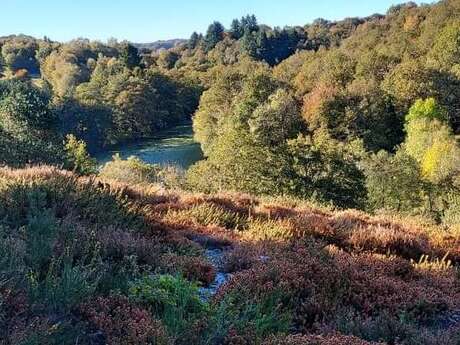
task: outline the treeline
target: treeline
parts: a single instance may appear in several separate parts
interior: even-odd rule
[[[150,137],[158,131],[190,120],[193,113],[197,106],[201,90],[200,84],[179,73],[162,70],[154,66],[146,67],[136,47],[126,42],[120,43],[115,41],[104,44],[83,39],[78,39],[64,44],[53,42],[48,39],[39,40],[26,36],[10,36],[0,40],[3,79],[1,83],[0,102],[2,104],[0,116],[1,122],[2,140],[15,141],[17,147],[24,148],[23,141],[39,142],[34,133],[25,130],[22,136],[8,127],[7,122],[12,119],[36,118],[36,95],[40,95],[40,106],[53,116],[53,126],[45,122],[38,124],[47,128],[51,135],[39,137],[48,143],[61,140],[66,134],[72,134],[78,138],[84,140],[92,151],[111,145],[126,141]],[[43,150],[39,149],[34,160],[30,160],[23,155],[18,153],[16,158],[1,156],[2,163],[19,165],[33,162],[40,157]],[[23,99],[22,107],[8,107],[4,104],[14,104]]]
[[[195,133],[207,158],[189,170],[188,181],[192,188],[203,191],[236,190],[259,194],[288,195],[331,203],[340,207],[354,207],[377,211],[382,209],[414,214],[422,214],[446,224],[460,224],[460,150],[454,134],[459,132],[460,76],[460,0],[446,0],[433,5],[418,6],[410,3],[391,8],[385,16],[376,16],[360,21],[335,44],[328,43],[318,49],[297,49],[295,53],[272,68],[260,58],[244,59],[245,36],[260,34],[252,17],[237,22],[231,27],[239,27],[243,24],[245,34],[237,40],[231,36],[232,30],[208,53],[207,57],[221,56],[224,62],[232,44],[241,48],[233,64],[224,63],[214,68],[209,83],[210,87],[202,96],[199,109],[194,118]],[[326,42],[331,42],[332,26],[325,30]],[[208,30],[202,42],[208,42],[212,30]],[[302,32],[308,33],[312,26],[306,26]]]
[[[188,43],[161,52],[139,51],[131,44],[112,41],[105,44],[80,39],[64,44],[21,36],[5,38],[1,42],[5,78],[24,79],[38,66],[41,77],[16,87],[17,80],[5,82],[4,90],[31,89],[32,93],[2,91],[2,102],[6,104],[13,93],[27,99],[29,94],[40,93],[41,104],[51,113],[55,125],[57,137],[70,133],[87,142],[91,148],[149,136],[158,130],[187,119],[198,108],[193,118],[196,137],[207,157],[188,172],[188,188],[204,191],[235,190],[259,194],[286,195],[316,200],[342,207],[366,208],[375,211],[382,209],[422,213],[441,221],[459,213],[459,180],[458,145],[454,135],[460,131],[460,0],[445,0],[433,5],[404,4],[392,7],[386,14],[333,22],[321,19],[302,27],[271,28],[258,22],[254,15],[233,20],[228,30],[219,22],[212,23],[204,34],[193,33]],[[3,107],[1,118],[35,117],[35,110],[25,101],[21,110]],[[2,125],[3,138],[24,139],[6,125]],[[48,134],[41,132],[25,131],[35,135],[27,140],[37,143]],[[5,162],[19,162],[12,158]]]

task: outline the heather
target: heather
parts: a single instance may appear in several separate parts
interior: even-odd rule
[[[84,177],[50,167],[44,166],[20,170],[0,169],[1,225],[1,327],[3,344],[73,344],[77,341],[83,344],[331,344],[456,344],[459,339],[459,323],[454,321],[460,307],[460,283],[458,271],[460,240],[458,231],[430,223],[381,215],[373,216],[357,211],[340,211],[296,199],[258,198],[242,194],[223,194],[209,195],[168,191],[152,186],[148,188]],[[227,280],[212,295],[207,291],[217,274],[226,274]],[[218,262],[214,262],[205,252],[211,249],[223,251]]]

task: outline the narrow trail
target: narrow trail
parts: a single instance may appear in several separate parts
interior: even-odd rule
[[[216,272],[216,275],[214,280],[208,287],[204,287],[199,290],[202,294],[203,298],[209,298],[215,295],[221,286],[225,284],[231,277],[231,274],[227,273],[223,271],[223,257],[227,251],[232,250],[229,247],[225,248],[210,248],[205,250],[205,256],[213,266]]]
[[[213,282],[207,286],[200,288],[200,292],[203,299],[207,300],[216,294],[220,287],[222,286],[231,278],[232,274],[225,272],[223,262],[225,254],[233,250],[232,244],[224,244],[210,236],[202,235],[192,236],[191,240],[201,246],[204,250],[204,256],[215,269],[216,275]]]

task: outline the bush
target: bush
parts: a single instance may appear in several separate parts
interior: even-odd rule
[[[187,330],[189,330],[196,321],[205,316],[208,310],[208,305],[200,299],[199,287],[179,276],[163,275],[145,277],[135,281],[130,285],[129,292],[130,299],[139,303],[149,308],[156,317],[162,321],[172,336],[181,338]]]
[[[49,270],[44,279],[40,279],[40,276],[33,273],[29,273],[29,290],[31,302],[39,309],[54,312],[69,312],[72,308],[81,303],[95,292],[98,282],[97,276],[90,267],[74,266],[64,258],[63,262],[56,261],[51,263]]]
[[[26,254],[26,246],[23,240],[18,239],[11,235],[4,227],[0,225],[0,251],[2,254],[0,257],[0,290],[9,287],[13,287],[23,280],[25,268],[24,261]],[[1,309],[1,298],[0,300],[0,311]]]
[[[262,343],[262,345],[374,345],[384,345],[381,343],[371,343],[352,336],[348,336],[337,334],[338,335],[320,336],[298,335],[292,335],[285,337],[274,337]]]
[[[80,306],[80,313],[91,322],[94,328],[103,332],[104,339],[103,343],[114,345],[165,345],[170,343],[163,326],[160,321],[153,319],[147,310],[138,307],[129,302],[127,298],[120,296],[111,296],[106,298],[100,297],[93,300]]]
[[[211,344],[219,344],[223,343],[227,344],[240,343],[237,341],[243,341],[243,343],[260,343],[262,340],[271,335],[286,334],[289,330],[291,326],[292,312],[284,308],[281,302],[283,296],[283,292],[279,290],[268,293],[258,300],[252,300],[249,296],[236,293],[227,294],[222,300],[215,304],[209,323],[208,330],[206,337]]]
[[[183,184],[183,172],[178,168],[171,166],[164,166],[148,164],[136,157],[132,156],[125,160],[124,160],[118,155],[114,155],[112,161],[105,164],[98,175],[102,178],[133,184],[159,184],[167,188],[180,188]]]

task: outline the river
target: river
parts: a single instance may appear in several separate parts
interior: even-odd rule
[[[111,160],[113,155],[118,154],[124,159],[134,155],[149,164],[174,165],[186,169],[193,164],[202,158],[202,152],[199,144],[194,141],[193,136],[193,130],[192,125],[181,125],[167,130],[162,131],[153,138],[131,143],[121,145],[111,148],[110,150],[99,153],[96,157],[99,164],[103,164]]]

